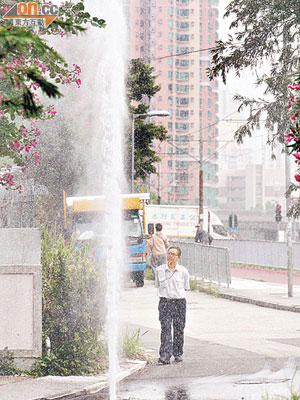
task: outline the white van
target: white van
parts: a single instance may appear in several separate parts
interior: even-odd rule
[[[163,233],[170,237],[194,238],[196,233],[196,226],[199,220],[199,207],[195,206],[167,205],[145,205],[145,215],[146,225],[160,223],[163,225]],[[207,207],[204,207],[203,220],[203,228],[215,239],[229,239],[230,237],[223,224],[216,214],[208,209]]]

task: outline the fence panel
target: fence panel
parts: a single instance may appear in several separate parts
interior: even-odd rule
[[[226,283],[228,286],[231,282],[231,273],[229,259],[229,250],[226,248],[212,246],[208,246],[183,240],[171,240],[171,245],[180,247],[182,252],[180,263],[188,268],[190,274],[200,278],[221,283]]]
[[[214,242],[219,246],[228,248],[229,250],[230,263],[255,264],[253,265],[269,266],[274,267],[287,268],[287,246],[285,242],[256,241],[252,240],[215,240]],[[296,270],[300,270],[300,243],[293,243],[293,268]]]

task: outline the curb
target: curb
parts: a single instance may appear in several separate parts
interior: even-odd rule
[[[300,306],[290,306],[273,303],[261,300],[254,299],[250,299],[242,296],[240,296],[229,294],[221,293],[220,292],[219,297],[234,301],[251,304],[256,305],[261,307],[277,309],[278,310],[288,311],[293,312],[300,313]]]
[[[81,389],[71,391],[54,395],[52,395],[35,399],[36,400],[74,400],[88,397],[89,400],[91,400],[95,397],[92,396],[98,396],[101,391],[109,387],[109,378],[107,374],[99,377],[99,383],[95,383],[87,386]],[[118,383],[132,374],[141,370],[147,365],[147,361],[133,360],[127,360],[126,364],[120,364],[120,372],[118,376]],[[126,367],[122,371],[122,367]]]
[[[202,287],[201,292],[214,296],[215,296],[229,300],[238,302],[251,304],[256,305],[262,307],[275,309],[285,311],[300,313],[300,306],[291,306],[279,304],[261,300],[248,298],[243,296],[236,295],[223,293],[219,291],[220,289],[218,288],[216,293],[212,293],[211,288],[209,288]]]

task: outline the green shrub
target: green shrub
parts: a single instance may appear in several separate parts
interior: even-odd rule
[[[66,244],[62,236],[55,236],[45,229],[42,234],[43,299],[43,346],[42,357],[31,372],[39,376],[52,375],[85,375],[99,372],[103,369],[107,352],[106,345],[98,339],[103,328],[104,312],[104,292],[103,265],[98,265],[89,256],[89,247],[82,248],[80,252],[75,249],[74,243]],[[46,337],[50,338],[50,352],[46,345]]]
[[[6,347],[2,350],[0,350],[0,375],[3,376],[14,375],[17,373],[17,369],[15,368],[14,363],[13,353],[9,351],[7,347]]]

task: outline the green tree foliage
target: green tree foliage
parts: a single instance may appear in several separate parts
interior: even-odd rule
[[[103,327],[104,311],[104,296],[105,288],[103,284],[104,278],[101,274],[101,269],[99,265],[97,270],[94,261],[89,258],[89,247],[83,248],[81,252],[74,250],[74,243],[66,244],[62,236],[56,237],[48,231],[44,231],[42,237],[43,298],[43,354],[41,359],[36,365],[33,372],[38,375],[79,375],[92,374],[98,372],[103,368],[106,351],[105,345],[98,340]],[[46,343],[46,338],[50,339],[51,348],[47,350]]]
[[[257,0],[253,1],[245,0],[232,0],[227,8],[224,16],[233,18],[230,28],[233,32],[226,41],[218,41],[216,47],[212,52],[212,65],[209,71],[210,78],[221,76],[225,83],[229,72],[234,71],[238,77],[241,71],[247,67],[254,69],[259,68],[264,64],[265,68],[270,73],[257,71],[257,84],[264,87],[264,99],[255,99],[238,95],[234,98],[240,101],[240,110],[244,107],[250,108],[248,121],[236,131],[236,139],[241,142],[245,134],[250,136],[253,128],[259,128],[262,115],[264,111],[265,126],[270,132],[268,143],[284,142],[284,135],[287,131],[289,124],[289,118],[286,108],[289,98],[288,84],[292,81],[295,74],[299,68],[299,47],[300,33],[299,14],[300,0],[277,0],[273,1]]]
[[[149,101],[160,89],[160,86],[155,84],[155,78],[156,78],[153,74],[153,69],[150,65],[146,64],[140,59],[132,59],[130,65],[129,74],[129,78],[127,84],[128,97],[130,101],[141,101],[143,98],[143,96],[147,96]]]
[[[130,114],[143,114],[135,119],[135,130],[134,134],[135,146],[134,159],[135,157],[135,179],[139,178],[143,180],[151,173],[156,173],[155,163],[161,160],[156,154],[152,147],[155,140],[163,141],[167,139],[167,130],[162,126],[157,125],[153,123],[145,123],[146,114],[149,110],[149,103],[151,98],[160,90],[160,86],[155,84],[155,77],[151,66],[144,63],[139,59],[133,59],[130,64],[127,85],[127,94]],[[131,149],[131,135],[129,134],[127,145],[127,161],[131,160],[129,156]],[[127,173],[128,179],[131,172],[127,167]]]

